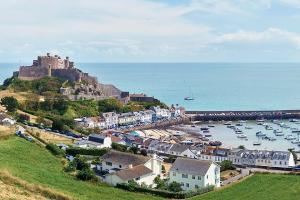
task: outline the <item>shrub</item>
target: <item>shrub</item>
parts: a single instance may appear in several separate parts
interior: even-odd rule
[[[117,151],[126,152],[127,150],[127,146],[125,145],[120,144],[116,143],[112,143],[112,149],[116,150]]]
[[[182,191],[182,189],[180,183],[174,182],[174,181],[168,185],[168,190],[172,192],[178,192]]]
[[[50,151],[53,155],[59,156],[63,156],[64,155],[64,151],[54,144],[47,144],[46,147],[46,149]]]
[[[234,170],[237,168],[233,165],[232,161],[226,160],[225,160],[220,163],[221,169],[219,170],[223,171],[230,170]]]
[[[95,175],[95,173],[89,168],[85,168],[83,169],[77,173],[76,177],[81,180],[85,181],[90,180],[96,178]]]
[[[17,99],[11,96],[12,97],[4,97],[2,98],[0,104],[1,102],[1,105],[5,106],[8,112],[15,112],[19,106],[19,103]]]
[[[88,163],[87,163],[85,158],[84,157],[76,156],[73,162],[74,162],[77,170],[82,170],[91,168],[90,167]]]
[[[214,186],[210,186],[196,190],[188,191],[184,192],[174,192],[163,190],[153,189],[139,186],[135,186],[127,184],[117,184],[117,187],[124,190],[136,192],[148,193],[150,194],[159,196],[164,198],[179,199],[189,198],[198,195],[203,194],[214,190]]]

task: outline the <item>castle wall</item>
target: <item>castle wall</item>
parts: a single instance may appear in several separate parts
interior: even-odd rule
[[[74,69],[52,69],[52,76],[61,78],[66,79],[70,81],[76,82],[80,80],[81,75],[79,74],[81,74],[78,70]]]
[[[49,75],[49,71],[48,67],[42,67],[22,66],[19,71],[18,78],[22,80],[34,80],[42,78]]]
[[[51,68],[56,69],[66,68],[65,67],[65,65],[64,60],[63,60],[57,56],[38,56],[38,61],[37,59],[38,65],[38,66],[42,67],[46,67],[51,66]]]

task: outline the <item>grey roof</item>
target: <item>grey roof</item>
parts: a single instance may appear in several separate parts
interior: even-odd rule
[[[118,177],[125,181],[132,180],[136,178],[140,177],[144,175],[151,174],[152,172],[153,171],[143,165],[139,165],[132,168],[129,168],[121,170],[113,174],[117,175]]]
[[[94,142],[103,144],[104,142],[104,140],[106,137],[102,135],[96,134],[90,134],[88,138],[88,140]]]
[[[121,152],[112,150],[102,156],[102,159],[106,161],[107,162],[117,163],[123,165],[131,165],[135,166],[143,164],[145,164],[149,159],[150,161],[151,157],[138,155],[129,153]]]
[[[241,154],[239,155],[243,158],[252,159],[261,159],[278,160],[284,160],[288,161],[290,157],[290,152],[286,151],[276,151],[258,150],[243,150]]]
[[[213,162],[211,161],[206,161],[194,159],[182,158],[178,157],[171,167],[170,171],[176,172],[183,173],[191,174],[204,176],[207,172]]]
[[[173,144],[169,151],[174,152],[182,153],[183,152],[187,150],[188,148],[189,150],[189,146],[180,144]]]

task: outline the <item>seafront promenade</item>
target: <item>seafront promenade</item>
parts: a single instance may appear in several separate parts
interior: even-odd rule
[[[268,110],[264,111],[186,111],[187,116],[189,116],[192,122],[193,121],[206,121],[213,120],[211,121],[228,120],[247,120],[268,119],[289,119],[294,118],[299,119],[300,117],[300,110],[272,110],[266,111]]]

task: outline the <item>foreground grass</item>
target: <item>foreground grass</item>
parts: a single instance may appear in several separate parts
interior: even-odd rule
[[[97,199],[129,199],[158,199],[158,198],[148,195],[127,192],[107,186],[103,184],[95,184],[78,181],[71,176],[63,172],[61,161],[52,155],[43,148],[37,145],[13,136],[11,139],[0,141],[0,171],[7,170],[12,175],[31,183],[38,184],[54,190],[64,192],[67,196],[72,196],[78,199],[90,200]]]
[[[100,200],[111,199],[117,199],[132,200],[137,199],[141,200],[146,199],[161,199],[150,195],[128,192],[121,190],[102,184],[94,184],[86,182],[82,182],[63,172],[62,167],[61,160],[55,157],[43,148],[35,144],[13,136],[9,139],[0,141],[0,171],[7,171],[12,175],[30,183],[37,184],[42,186],[64,194],[77,199],[89,200],[102,199]],[[298,200],[300,189],[300,176],[267,174],[258,174],[230,187],[196,197],[190,198],[193,200],[278,200]]]
[[[289,175],[275,174],[257,174],[239,183],[225,189],[222,189],[218,191],[209,193],[201,196],[192,198],[194,200],[280,200],[300,200],[299,194],[300,190],[300,176]]]

